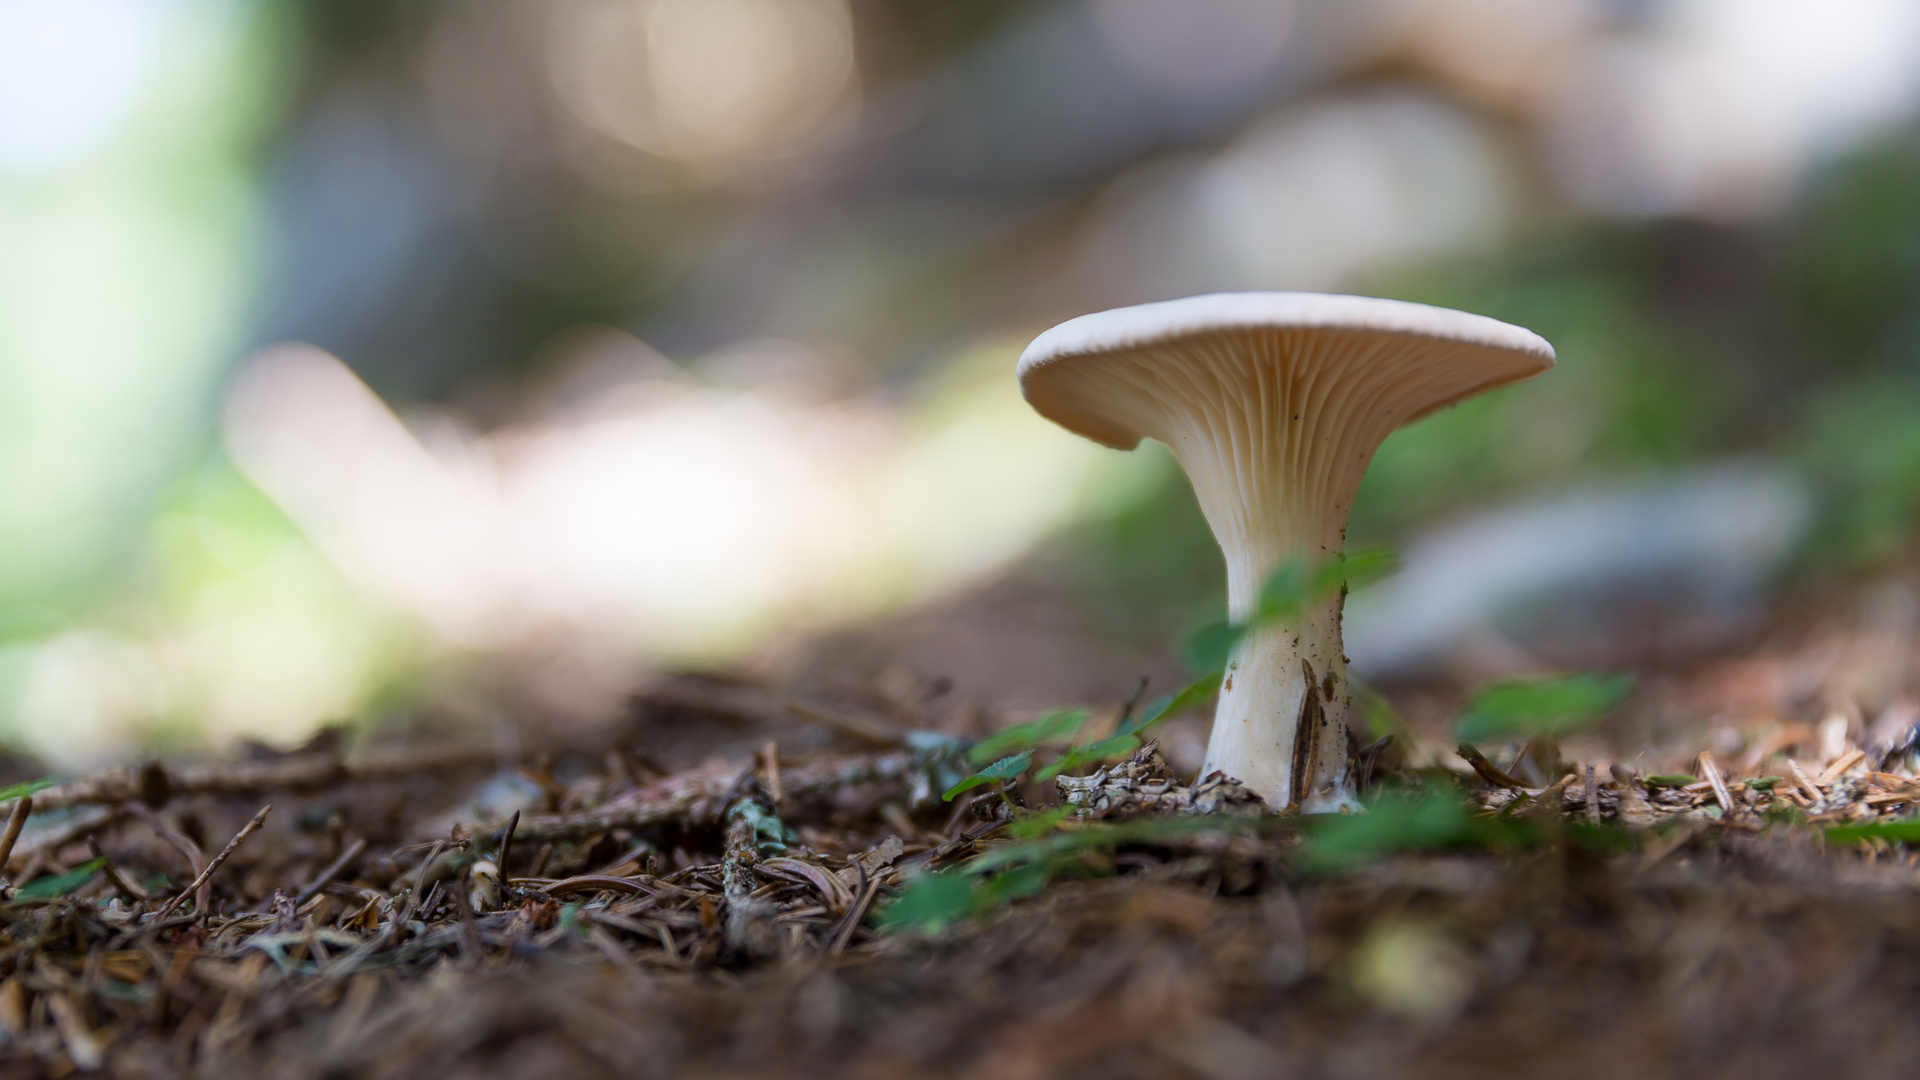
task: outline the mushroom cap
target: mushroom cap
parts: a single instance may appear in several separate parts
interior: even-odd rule
[[[1284,356],[1297,369],[1333,364],[1390,378],[1389,364],[1420,381],[1397,427],[1477,393],[1539,374],[1554,364],[1553,346],[1531,331],[1484,316],[1409,302],[1358,296],[1289,292],[1243,292],[1209,294],[1113,309],[1071,319],[1039,335],[1022,354],[1016,369],[1024,396],[1039,413],[1074,432],[1117,449],[1133,449],[1144,435],[1134,409],[1120,408],[1110,395],[1086,393],[1093,366],[1125,359],[1157,365],[1182,364],[1184,351],[1244,343],[1249,366],[1264,357]]]

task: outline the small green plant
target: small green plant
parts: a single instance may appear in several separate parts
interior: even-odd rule
[[[72,870],[63,874],[39,878],[13,891],[15,901],[54,899],[67,895],[85,886],[107,865],[106,858],[97,858],[78,865]]]
[[[1832,826],[1824,830],[1824,836],[1830,843],[1857,844],[1877,840],[1900,844],[1920,842],[1920,817],[1853,825]]]
[[[876,924],[888,931],[930,933],[998,908],[1014,899],[1037,894],[1058,874],[1066,870],[1085,871],[1081,856],[1130,843],[1150,843],[1207,831],[1244,831],[1273,826],[1273,821],[1222,817],[1159,818],[1111,824],[1086,825],[1069,828],[1066,816],[1053,810],[1032,815],[1015,822],[1008,830],[1024,839],[995,847],[956,867],[921,873],[877,913]]]
[[[1029,722],[1011,726],[980,740],[968,749],[965,756],[968,763],[977,767],[1000,760],[1011,753],[1035,749],[1044,745],[1076,734],[1089,718],[1090,714],[1086,708],[1052,709]]]
[[[1409,739],[1410,729],[1406,721],[1385,697],[1359,679],[1349,674],[1349,681],[1359,713],[1371,738],[1377,739],[1392,735],[1405,740]]]
[[[943,797],[947,800],[987,782],[1014,780],[1031,766],[1037,749],[1064,736],[1076,735],[1090,717],[1086,709],[1054,710],[1031,722],[1006,729],[977,744],[966,755],[970,764],[989,759],[991,763],[947,789]],[[1218,688],[1220,673],[1211,673],[1177,693],[1160,698],[1123,720],[1112,735],[1096,742],[1072,746],[1039,771],[1034,778],[1042,783],[1068,770],[1124,758],[1142,746],[1141,733],[1153,725],[1204,703]],[[983,747],[993,754],[1015,749],[1020,751],[994,760],[978,752]]]
[[[1034,781],[1043,783],[1066,771],[1082,768],[1090,764],[1122,759],[1136,751],[1143,743],[1135,733],[1119,734],[1088,744],[1072,747],[1035,773]]]
[[[1046,836],[1071,817],[1074,808],[1068,805],[1060,805],[1045,810],[1025,812],[1007,825],[1007,832],[1017,840],[1033,840]]]
[[[1388,791],[1373,801],[1365,814],[1319,816],[1307,825],[1307,841],[1301,856],[1301,868],[1310,873],[1330,873],[1347,870],[1395,853],[1460,848],[1513,846],[1538,840],[1539,832],[1521,821],[1482,819],[1452,791],[1422,791],[1401,789]]]
[[[876,926],[885,931],[915,931],[932,934],[973,916],[979,909],[978,883],[971,877],[954,868],[923,873],[912,879],[900,895],[883,906],[876,916]]]
[[[729,820],[745,820],[753,828],[756,851],[763,856],[774,855],[785,851],[788,845],[798,838],[779,818],[753,799],[741,799],[729,811]]]
[[[950,801],[958,795],[975,787],[994,781],[1009,781],[1015,779],[1030,766],[1034,756],[1034,751],[1026,750],[993,762],[978,772],[958,782],[944,792],[943,801]]]
[[[1651,789],[1668,788],[1681,788],[1696,782],[1698,778],[1688,774],[1659,774],[1647,776],[1644,781],[1646,786]]]
[[[0,789],[0,803],[10,802],[52,786],[54,781],[50,779],[41,779],[14,784]]]
[[[1385,547],[1370,547],[1334,557],[1316,565],[1297,554],[1284,561],[1265,581],[1253,617],[1242,623],[1217,622],[1202,629],[1190,638],[1185,649],[1186,660],[1195,669],[1222,672],[1234,649],[1249,634],[1264,627],[1300,617],[1335,595],[1385,577],[1396,568],[1396,556]]]
[[[1793,825],[1806,824],[1807,816],[1803,810],[1789,802],[1782,800],[1775,800],[1768,804],[1761,814],[1770,823]]]
[[[1254,618],[1243,624],[1216,623],[1191,636],[1185,649],[1188,662],[1204,674],[1177,692],[1156,699],[1126,717],[1110,736],[1094,742],[1072,746],[1034,774],[1035,781],[1045,782],[1065,772],[1125,758],[1140,748],[1146,728],[1202,705],[1218,691],[1231,653],[1252,630],[1299,616],[1339,592],[1377,579],[1392,571],[1396,559],[1388,549],[1374,547],[1339,556],[1315,565],[1299,555],[1288,559],[1266,580]],[[1014,780],[1031,766],[1034,752],[1053,742],[1076,737],[1091,716],[1085,708],[1054,709],[1029,722],[1006,728],[976,743],[965,752],[965,761],[980,770],[950,787],[943,797],[948,800],[983,783]]]
[[[1582,673],[1557,677],[1508,680],[1488,684],[1475,694],[1455,725],[1459,739],[1470,742],[1509,738],[1557,738],[1584,729],[1627,699],[1635,684],[1631,676]]]

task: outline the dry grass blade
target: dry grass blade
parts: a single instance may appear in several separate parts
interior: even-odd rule
[[[862,865],[859,890],[853,903],[835,926],[830,936],[828,952],[832,955],[839,955],[845,951],[853,936],[869,912],[882,886],[880,877],[868,878]]]
[[[540,886],[540,891],[552,896],[568,895],[573,893],[616,892],[631,895],[651,896],[656,892],[638,880],[600,875],[580,875],[571,878],[556,880]]]

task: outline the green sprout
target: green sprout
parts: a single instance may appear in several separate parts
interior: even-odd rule
[[[1015,779],[1029,767],[1035,754],[1031,749],[994,761],[977,773],[958,782],[944,792],[942,801],[949,801],[963,792],[992,781],[1009,781]]]
[[[1697,778],[1689,774],[1661,774],[1645,777],[1645,784],[1649,789],[1666,788],[1681,788],[1696,782]]]
[[[63,874],[39,878],[14,890],[13,896],[16,901],[41,900],[54,899],[65,896],[87,885],[107,864],[107,858],[97,858],[78,865],[72,870]]]
[[[1489,684],[1476,693],[1455,725],[1459,739],[1470,742],[1507,738],[1557,738],[1586,728],[1630,696],[1635,682],[1631,676],[1582,673],[1556,677],[1507,680]]]

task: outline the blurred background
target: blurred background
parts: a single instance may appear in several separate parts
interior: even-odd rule
[[[1710,672],[1718,699],[1671,698],[1676,715],[1797,709],[1843,654],[1878,657],[1848,690],[1855,724],[1903,710],[1917,606],[1907,576],[1920,474],[1920,5],[1884,0],[0,0],[0,740],[69,769],[145,751],[210,752],[246,738],[293,745],[327,722],[463,725],[505,739],[617,721],[636,691],[683,671],[935,712],[950,727],[1182,682],[1179,641],[1222,610],[1222,564],[1176,465],[1156,446],[1118,454],[1067,435],[1027,411],[1011,376],[1019,348],[1054,321],[1105,307],[1227,288],[1352,291],[1456,306],[1532,327],[1560,349],[1555,372],[1420,422],[1384,445],[1354,511],[1352,540],[1393,544],[1404,568],[1349,604],[1355,669],[1408,709],[1489,674],[1581,666]]]

